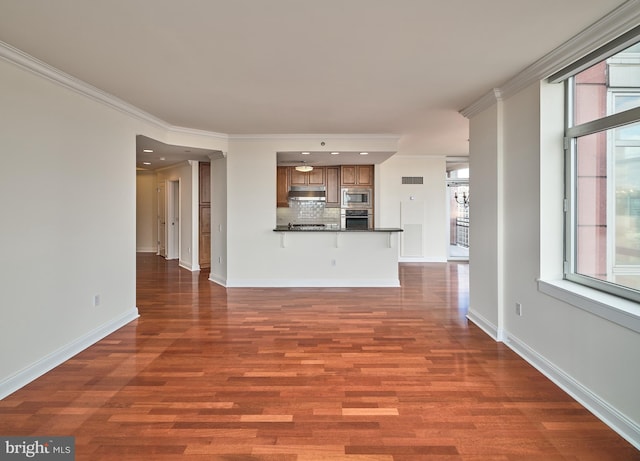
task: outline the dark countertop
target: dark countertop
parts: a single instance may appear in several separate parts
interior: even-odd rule
[[[403,232],[403,229],[399,228],[383,228],[361,229],[348,229],[332,227],[297,227],[281,226],[277,226],[273,230],[276,232],[345,232],[349,233],[354,232]]]

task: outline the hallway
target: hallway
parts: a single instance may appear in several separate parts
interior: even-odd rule
[[[401,288],[317,289],[227,289],[207,281],[206,274],[191,273],[153,254],[138,254],[137,303],[141,317],[0,402],[0,433],[7,435],[75,435],[78,460],[247,460],[262,461],[347,460],[360,461],[449,460],[640,460],[639,452],[504,345],[494,341],[465,319],[468,306],[468,265],[464,263],[401,264]]]

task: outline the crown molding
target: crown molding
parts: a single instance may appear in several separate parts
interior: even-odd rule
[[[174,126],[167,126],[167,130],[173,133],[180,134],[184,134],[219,139],[227,141],[230,137],[229,135],[222,133],[215,132],[184,127]]]
[[[490,107],[498,101],[505,99],[517,93],[528,86],[544,79],[633,28],[640,24],[640,0],[629,0],[610,13],[514,76],[498,88],[491,91],[472,104],[460,111],[461,115],[470,118]]]
[[[235,135],[228,135],[228,140],[241,140],[262,141],[285,140],[316,140],[329,139],[334,140],[338,139],[353,140],[369,139],[376,140],[382,140],[399,141],[402,136],[391,134],[237,134]]]
[[[392,155],[394,159],[404,159],[408,160],[425,159],[448,159],[447,155],[439,154],[432,154],[434,155],[426,154],[396,154]]]
[[[481,112],[487,109],[502,100],[502,94],[500,88],[494,88],[468,107],[465,108],[460,111],[460,114],[467,118],[471,118]]]
[[[260,134],[233,135],[172,125],[120,99],[50,65],[0,40],[0,58],[36,75],[91,99],[106,105],[135,118],[152,124],[171,133],[192,135],[225,140],[284,140],[317,139],[325,138],[332,139],[360,139],[399,140],[400,136],[389,134]]]
[[[170,124],[116,97],[62,71],[4,42],[0,41],[0,58],[36,75],[93,100],[106,105],[134,118],[151,124],[172,133],[192,135],[218,139],[228,140],[228,135],[214,132],[170,125]]]
[[[0,58],[34,74],[89,98],[93,100],[107,105],[121,112],[157,126],[164,129],[169,129],[171,126],[164,121],[114,96],[41,61],[4,42],[0,41]]]

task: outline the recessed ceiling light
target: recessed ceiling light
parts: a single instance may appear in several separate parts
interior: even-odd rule
[[[165,157],[160,157],[159,160],[164,161],[165,161]]]
[[[341,153],[337,152],[331,152],[331,155],[338,155]]]
[[[360,152],[360,155],[368,155],[368,152]]]
[[[151,162],[143,162],[144,165],[151,165]]]
[[[151,149],[143,149],[143,152],[147,153],[151,153],[154,151]]]
[[[302,155],[310,155],[310,152],[301,152]]]

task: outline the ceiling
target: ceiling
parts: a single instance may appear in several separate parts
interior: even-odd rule
[[[233,135],[268,134],[396,134],[422,154],[468,155],[468,122],[459,112],[624,2],[620,0],[262,0],[120,0],[98,1],[76,0],[0,0],[0,40],[149,113],[171,125]]]
[[[346,164],[350,165],[367,164],[378,164],[384,162],[396,152],[338,152],[334,153],[323,151],[312,151],[310,152],[277,152],[277,164],[283,166],[300,166],[304,165],[319,166],[342,165]]]
[[[222,158],[222,152],[214,150],[180,146],[166,144],[139,134],[136,138],[136,166],[138,170],[155,170],[167,167],[188,160],[192,160],[208,162],[215,158]]]

